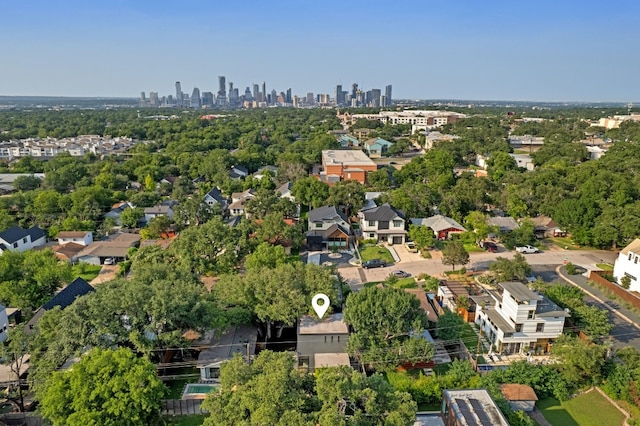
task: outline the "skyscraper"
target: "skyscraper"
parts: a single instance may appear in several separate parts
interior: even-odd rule
[[[201,108],[201,103],[200,92],[199,88],[195,87],[193,90],[190,100],[190,106],[193,108],[197,108],[197,109]]]
[[[357,83],[353,83],[352,86],[352,90],[351,95],[352,99],[358,98],[357,97],[358,89],[358,85]]]
[[[225,76],[220,76],[218,77],[219,81],[219,90],[217,94],[217,104],[221,106],[223,106],[227,104],[226,86],[226,80]]]
[[[183,94],[181,89],[181,85],[179,81],[178,80],[175,84],[176,92],[176,105],[181,106],[183,105]]]
[[[249,86],[247,86],[245,90],[244,96],[244,100],[247,101],[252,99],[252,94]]]
[[[342,89],[342,85],[337,85],[335,91],[335,97],[334,97],[336,105],[338,105],[339,106],[344,104],[344,97]]]
[[[293,101],[292,96],[292,89],[290,88],[288,88],[286,94],[286,102],[290,104]]]
[[[253,84],[253,99],[256,101],[260,101],[259,85],[257,84]]]
[[[388,85],[385,87],[385,91],[386,101],[387,105],[391,105],[393,104],[392,97],[392,85]]]
[[[382,94],[380,89],[372,89],[371,92],[371,98],[369,102],[371,107],[378,107],[382,106],[381,103],[381,98]]]
[[[263,102],[267,102],[267,99],[266,84],[264,80],[262,83],[262,100]]]

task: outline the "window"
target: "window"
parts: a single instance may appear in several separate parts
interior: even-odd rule
[[[540,333],[544,332],[544,323],[538,323],[536,327],[536,332]]]
[[[521,324],[516,324],[515,327],[515,332],[519,332],[518,333],[522,332],[522,329],[523,325]]]
[[[402,221],[400,220],[393,220],[393,226],[397,228],[397,227],[401,227],[402,225]]]
[[[631,261],[633,254],[631,253],[629,253],[628,258],[629,261]]]
[[[629,277],[632,281],[636,281],[637,279],[636,277],[630,274],[625,272],[625,276]]]
[[[638,262],[638,256],[635,256],[634,260],[634,264],[637,264]]]
[[[23,244],[27,244],[27,238],[25,238],[27,237],[23,238]]]
[[[530,320],[534,318],[535,312],[534,310],[530,310],[529,312],[528,310],[528,318],[526,318]]]
[[[323,224],[322,222],[315,222],[315,227],[318,228],[322,228]]]
[[[13,244],[13,248],[18,248],[18,243],[16,242],[14,243]]]
[[[331,343],[335,342],[334,341],[334,336],[331,336]]]
[[[375,234],[374,233],[370,233],[369,236],[369,238],[373,239],[374,237],[375,239]]]
[[[368,226],[374,226],[376,225],[376,221],[374,220],[369,220],[368,222]]]

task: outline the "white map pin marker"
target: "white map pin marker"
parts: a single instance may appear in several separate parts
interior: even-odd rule
[[[315,295],[312,299],[312,306],[314,310],[321,320],[329,308],[330,304],[330,300],[328,296],[324,294],[320,293]],[[319,305],[318,302],[320,300],[324,301],[322,305]]]

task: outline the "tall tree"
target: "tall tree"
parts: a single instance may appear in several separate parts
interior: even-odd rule
[[[452,270],[456,271],[455,270],[455,265],[464,265],[468,263],[469,259],[469,255],[461,242],[456,240],[448,241],[442,252],[442,263],[445,265],[452,265]]]
[[[25,372],[27,367],[25,365],[29,360],[30,347],[33,340],[31,335],[26,333],[23,325],[19,324],[8,332],[7,343],[0,345],[0,356],[2,363],[8,366],[15,380],[15,384],[10,385],[9,399],[13,400],[17,399],[17,401],[20,411],[24,411],[24,398],[21,377]],[[11,396],[17,394],[17,398]]]
[[[145,426],[151,424],[158,424],[161,420],[159,416],[161,400],[168,390],[157,376],[155,365],[143,358],[139,358],[128,349],[123,348],[115,350],[94,349],[85,356],[70,370],[53,373],[47,385],[44,397],[40,402],[43,416],[52,422],[54,426],[98,424],[109,425],[121,424]]]

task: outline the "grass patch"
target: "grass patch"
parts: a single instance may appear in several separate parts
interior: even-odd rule
[[[79,263],[72,266],[72,271],[74,278],[80,277],[88,282],[92,280],[97,277],[102,267],[101,265],[92,265],[85,263]]]
[[[567,250],[597,250],[596,248],[588,246],[581,246],[576,244],[568,237],[553,237],[549,239],[552,243],[560,248]]]
[[[388,263],[394,263],[394,259],[389,251],[385,247],[377,246],[368,246],[360,249],[360,254],[363,262],[374,259],[380,259]]]
[[[478,338],[478,334],[474,331],[474,327],[469,323],[465,323],[465,324],[462,330],[461,339],[467,348],[467,350],[474,355],[477,349]],[[488,352],[488,348],[485,347],[482,340],[480,349],[482,353]]]
[[[543,413],[545,417],[552,425],[565,426],[581,426],[622,425],[625,417],[619,410],[605,399],[599,392],[593,390],[589,392],[567,401],[561,402],[553,398],[548,398],[538,401],[537,405]]]
[[[169,426],[198,426],[203,424],[206,416],[204,415],[189,415],[186,416],[165,417]]]
[[[613,271],[614,265],[607,263],[597,263],[596,266],[602,270],[605,271]]]
[[[408,277],[406,278],[401,278],[395,283],[394,283],[392,287],[400,289],[411,288],[418,288],[418,284],[417,283],[413,277]]]
[[[474,243],[464,243],[463,245],[466,251],[470,253],[471,252],[483,252],[484,250]]]

